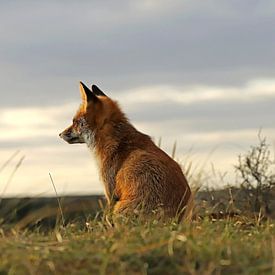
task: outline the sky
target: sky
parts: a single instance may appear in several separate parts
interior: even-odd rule
[[[239,154],[243,154],[252,145],[257,143],[259,128],[272,146],[275,140],[274,118],[275,110],[275,2],[271,0],[206,0],[202,1],[194,0],[84,1],[23,1],[0,1],[0,195],[1,196],[41,196],[52,195],[54,191],[49,176],[50,172],[59,194],[80,194],[103,193],[103,186],[100,182],[95,162],[85,145],[68,145],[57,136],[69,124],[80,103],[79,80],[89,85],[96,84],[108,95],[119,103],[137,129],[150,135],[157,143],[161,137],[161,147],[170,154],[174,143],[177,142],[177,159],[186,167],[192,163],[194,173],[201,169],[213,174],[213,167],[222,175],[226,173],[233,183],[234,168]],[[1,168],[16,150],[21,150],[5,168]],[[10,181],[9,179],[22,155],[24,160]]]

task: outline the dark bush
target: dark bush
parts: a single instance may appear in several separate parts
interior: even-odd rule
[[[238,165],[235,166],[238,177],[239,183],[247,201],[247,202],[254,212],[264,211],[268,214],[270,211],[270,205],[272,198],[272,193],[275,187],[275,165],[274,161],[271,156],[270,146],[267,142],[266,138],[261,136],[261,134],[258,135],[259,140],[259,144],[250,147],[250,149],[244,154],[239,156]]]

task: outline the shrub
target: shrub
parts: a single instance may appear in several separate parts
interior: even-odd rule
[[[264,210],[268,214],[270,211],[270,205],[272,197],[271,193],[274,189],[275,185],[275,162],[271,158],[271,153],[270,146],[267,142],[266,138],[261,136],[260,132],[258,136],[259,144],[250,147],[250,149],[244,154],[239,156],[238,163],[235,167],[243,194],[244,194],[246,199],[253,211],[258,212]]]

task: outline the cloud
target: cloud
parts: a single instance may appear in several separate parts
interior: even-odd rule
[[[14,141],[20,144],[24,140],[28,141],[33,142],[34,139],[48,137],[57,136],[56,132],[59,126],[61,129],[62,122],[69,118],[69,112],[72,108],[73,104],[71,105],[65,104],[60,107],[45,107],[39,108],[35,107],[27,108],[8,108],[0,110],[0,129],[1,133],[0,138],[0,142],[7,143]]]
[[[187,105],[195,103],[206,102],[216,102],[231,101],[243,102],[258,101],[275,98],[275,80],[271,79],[261,79],[259,80],[254,80],[249,82],[243,87],[212,87],[199,85],[183,87],[171,87],[167,86],[147,87],[142,87],[131,90],[129,90],[123,94],[123,100],[130,104],[145,103],[172,102],[174,103]]]
[[[5,170],[1,172],[0,185],[0,196],[7,182],[7,180],[21,156],[25,155],[25,159],[15,175],[12,182],[8,187],[4,195],[7,196],[41,196],[54,195],[54,191],[50,182],[49,173],[51,173],[55,182],[56,187],[59,194],[82,194],[103,193],[103,187],[99,182],[99,176],[95,164],[84,146],[74,146],[70,147],[54,146],[49,145],[46,147],[34,147],[22,150],[20,154]],[[3,150],[1,148],[1,155],[0,159],[1,163],[9,158],[14,151],[9,149]]]
[[[273,106],[275,103],[275,80],[271,79],[257,79],[249,82],[242,86],[223,87],[215,86],[201,86],[197,85],[184,87],[168,86],[151,86],[138,88],[131,90],[122,92],[118,94],[110,93],[109,96],[119,101],[125,111],[135,124],[148,125],[149,134],[156,137],[166,135],[166,132],[171,133],[176,136],[184,132],[198,133],[205,134],[206,132],[225,131],[247,129],[272,128],[274,124],[270,118],[275,115]],[[4,146],[17,144],[22,145],[34,144],[41,146],[43,142],[51,144],[54,143],[59,132],[70,124],[73,116],[80,102],[78,98],[78,102],[74,102],[53,106],[9,108],[5,108],[0,111],[0,129],[1,133],[0,140]],[[167,131],[163,131],[161,126],[165,123]],[[150,129],[157,128],[153,125],[157,125],[158,130],[150,132]]]
[[[63,185],[65,177],[71,184],[69,190],[99,188],[96,171],[91,164],[83,146],[72,147],[62,142],[57,134],[70,123],[72,116],[79,104],[78,81],[97,84],[113,98],[118,100],[135,125],[157,139],[161,136],[166,150],[171,151],[174,140],[178,140],[178,155],[183,154],[191,145],[196,148],[198,158],[206,158],[209,148],[221,147],[212,160],[227,169],[232,162],[235,151],[225,149],[230,143],[245,148],[256,139],[257,131],[261,126],[270,138],[274,138],[273,124],[275,97],[274,63],[275,23],[275,3],[271,1],[246,0],[242,1],[215,0],[195,1],[179,0],[103,1],[30,1],[24,2],[16,0],[0,2],[0,22],[1,40],[0,63],[0,144],[1,152],[0,161],[4,161],[16,148],[22,149],[27,156],[26,162],[14,184],[14,193],[23,181],[27,192],[38,192],[48,185],[48,169],[52,168],[57,175],[58,182]],[[89,184],[90,180],[96,183],[93,187]],[[34,181],[42,184],[34,187]],[[73,164],[77,158],[77,165]]]
[[[239,85],[255,78],[273,76],[275,71],[273,46],[275,41],[274,28],[275,20],[274,13],[275,9],[273,1],[242,1],[242,4],[232,1],[178,1],[108,1],[108,4],[97,1],[66,2],[51,1],[22,3],[21,1],[4,2],[0,4],[0,29],[2,34],[0,58],[0,92],[6,95],[0,103],[12,106],[51,104],[53,96],[59,103],[64,103],[64,97],[73,99],[74,83],[80,80],[95,82],[102,85],[111,91],[119,91],[147,86],[222,85]],[[249,12],[249,17],[243,14]]]

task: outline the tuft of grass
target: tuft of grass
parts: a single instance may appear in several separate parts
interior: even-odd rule
[[[190,159],[183,168],[186,175],[193,187],[193,193],[185,212],[183,221],[179,223],[174,221],[164,222],[155,218],[149,220],[138,218],[113,217],[100,203],[102,210],[91,216],[86,216],[85,220],[79,220],[80,200],[73,203],[62,203],[63,209],[53,180],[50,173],[51,182],[55,191],[59,208],[50,206],[47,200],[45,208],[30,207],[30,212],[20,215],[20,209],[14,208],[14,219],[10,218],[10,212],[4,209],[4,203],[0,212],[0,238],[0,274],[60,274],[64,273],[73,274],[275,274],[275,224],[271,217],[260,211],[247,213],[237,199],[241,190],[232,188],[210,192],[207,190],[198,192],[201,183],[206,176],[203,171],[205,163],[197,166]],[[57,216],[60,211],[62,224],[56,222],[54,227],[44,225],[41,221]],[[77,221],[68,215],[70,211],[76,211],[78,217]],[[171,156],[175,158],[177,146],[175,142]],[[210,204],[204,205],[207,197],[210,197]],[[14,173],[22,163],[23,159],[15,168]],[[65,225],[63,210],[67,217]],[[225,175],[218,175],[222,180]]]
[[[123,219],[108,221],[104,218],[99,217],[82,223],[70,223],[66,225],[66,231],[61,228],[43,232],[39,229],[19,231],[14,230],[6,231],[0,230],[0,274],[60,274],[64,273],[73,274],[271,274],[274,267],[275,227],[272,221],[260,221],[240,216],[235,218],[218,220],[206,218],[178,224],[173,222],[165,223],[155,220],[141,223],[138,219]]]

